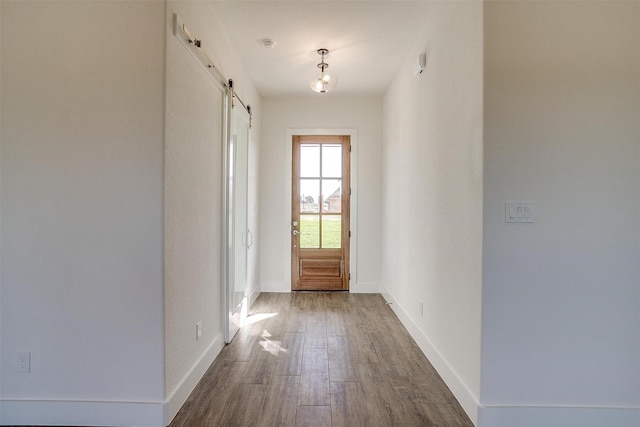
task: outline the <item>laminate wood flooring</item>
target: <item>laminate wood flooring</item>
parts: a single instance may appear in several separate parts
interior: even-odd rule
[[[381,426],[474,427],[460,405],[384,300],[381,295],[320,292],[290,293],[262,293],[251,308],[250,323],[241,329],[231,343],[225,346],[172,422],[169,427],[258,426],[346,426]]]

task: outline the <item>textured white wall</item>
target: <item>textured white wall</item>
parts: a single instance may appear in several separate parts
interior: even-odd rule
[[[639,425],[640,421],[640,297],[640,23],[640,2],[533,2],[485,2],[485,163],[482,405],[490,407],[484,411],[485,426]],[[526,225],[504,224],[504,202],[508,200],[534,201],[535,223]],[[633,411],[593,410],[597,408],[637,408]],[[502,409],[491,406],[516,407]]]
[[[223,184],[222,93],[205,70],[173,34],[173,16],[176,12],[196,37],[202,41],[202,47],[227,78],[232,78],[243,101],[251,105],[256,114],[250,142],[250,205],[249,225],[254,234],[254,241],[259,241],[257,230],[257,170],[260,99],[230,46],[229,40],[209,3],[198,1],[177,2],[170,1],[167,5],[167,106],[165,166],[165,337],[166,389],[169,417],[173,416],[224,344],[224,298],[221,272],[223,227],[222,194]],[[250,249],[250,292],[258,292],[256,245]],[[196,342],[196,324],[202,320],[203,334]]]
[[[351,269],[357,269],[357,283],[351,283],[351,290],[357,292],[360,287],[377,291],[380,281],[380,240],[381,176],[380,171],[382,106],[379,98],[334,98],[332,93],[325,97],[285,98],[267,98],[263,100],[263,126],[261,158],[260,203],[260,219],[261,241],[259,245],[261,281],[262,290],[273,292],[290,292],[291,284],[286,278],[290,273],[286,271],[290,256],[290,194],[287,190],[287,171],[291,169],[290,148],[288,151],[287,129],[357,129],[358,146],[357,163],[357,176],[352,176],[352,183],[357,181],[357,258],[351,260]]]
[[[0,423],[90,423],[79,410],[60,414],[41,410],[44,401],[54,400],[61,405],[82,401],[161,403],[164,396],[163,373],[163,348],[162,191],[164,107],[164,4],[156,1],[116,2],[2,1],[2,127],[1,139],[2,201],[2,277],[0,395],[4,400]],[[17,351],[31,351],[32,367],[31,374],[16,374]],[[38,401],[16,416],[14,400]]]
[[[217,345],[213,352],[217,353],[224,343],[223,324],[222,244],[223,232],[222,192],[223,188],[223,92],[169,28],[167,39],[167,61],[165,173],[165,310],[166,390],[168,395],[178,387],[183,378],[212,344]],[[196,324],[202,320],[203,335],[196,341]],[[203,37],[191,21],[186,22],[199,39]],[[171,23],[173,18],[170,3],[168,18]]]
[[[395,303],[391,305],[474,420],[480,392],[480,346],[482,199],[482,5],[478,2],[440,2],[434,4],[425,20],[425,33],[416,45],[414,54],[403,63],[384,99],[382,289]],[[427,53],[427,68],[419,78],[412,75],[420,51]],[[424,303],[424,315],[420,314],[420,302]]]

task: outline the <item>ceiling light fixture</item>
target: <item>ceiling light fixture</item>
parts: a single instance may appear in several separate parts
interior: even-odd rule
[[[310,86],[312,90],[318,93],[325,93],[334,88],[337,83],[337,79],[334,77],[332,77],[325,72],[329,65],[324,60],[325,55],[328,55],[329,51],[330,50],[323,48],[317,50],[317,54],[321,55],[321,62],[316,65],[321,71],[321,76],[313,78],[310,82]]]

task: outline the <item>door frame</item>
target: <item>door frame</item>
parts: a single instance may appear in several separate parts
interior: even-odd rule
[[[291,231],[292,185],[292,169],[291,164],[293,156],[293,135],[312,136],[322,135],[343,136],[349,136],[351,140],[350,173],[351,185],[350,214],[350,227],[352,234],[349,253],[351,281],[350,280],[349,292],[353,292],[354,286],[357,285],[357,240],[358,232],[357,197],[358,193],[357,189],[358,185],[357,180],[357,157],[358,153],[357,134],[357,129],[352,128],[340,129],[309,129],[287,128],[286,133],[285,155],[289,166],[285,167],[285,193],[287,197],[286,203],[284,207],[285,211],[280,226],[287,237],[287,255],[286,260],[283,266],[284,272],[284,279],[291,291],[291,258],[290,254],[291,246],[291,241],[290,237]]]

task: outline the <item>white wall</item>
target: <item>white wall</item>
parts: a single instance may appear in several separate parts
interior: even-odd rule
[[[351,259],[352,279],[357,276],[357,282],[352,280],[350,287],[351,292],[378,292],[380,281],[380,240],[381,176],[380,172],[381,158],[381,133],[382,111],[381,100],[376,98],[345,98],[335,97],[331,94],[299,98],[267,98],[263,100],[263,124],[260,178],[260,221],[261,239],[259,247],[260,261],[260,279],[262,291],[275,292],[290,292],[291,284],[288,279],[290,272],[290,205],[290,172],[291,168],[290,147],[291,141],[287,139],[287,129],[357,129],[357,175],[352,177],[352,185],[357,185],[357,230],[352,229],[357,235],[356,259]]]
[[[482,403],[483,426],[640,426],[640,184],[640,2],[533,2],[485,2],[485,162]],[[504,224],[504,202],[508,200],[533,201],[535,223],[524,225]]]
[[[164,396],[163,371],[163,324],[162,197],[164,102],[164,3],[155,1],[115,2],[2,1],[1,105],[2,239],[1,315],[0,423],[59,424],[138,423],[158,418]],[[31,374],[16,374],[16,352],[31,351]]]
[[[167,107],[165,165],[165,331],[167,422],[174,416],[224,344],[224,304],[222,274],[223,202],[223,117],[222,92],[209,75],[173,33],[173,17],[176,12],[195,36],[202,41],[202,47],[227,78],[232,78],[242,100],[251,105],[256,113],[250,144],[251,157],[250,198],[251,214],[248,222],[257,242],[257,170],[260,99],[230,47],[228,39],[209,4],[200,1],[178,2],[169,1],[167,5]],[[250,250],[250,292],[259,291],[256,281],[257,259],[254,246]],[[202,321],[203,335],[196,341],[196,324]]]
[[[480,391],[480,348],[482,201],[482,5],[478,2],[435,2],[425,18],[423,38],[416,43],[415,51],[402,65],[384,99],[382,282],[384,294],[393,302],[392,307],[471,417],[475,420]],[[419,78],[412,74],[420,52],[427,52],[427,68]],[[420,311],[420,303],[424,303],[424,315]]]
[[[165,179],[165,308],[166,394],[171,396],[205,353],[209,356],[203,363],[208,364],[224,344],[223,319],[222,246],[223,232],[222,192],[224,177],[222,171],[223,124],[224,92],[211,78],[208,73],[174,34],[172,28],[174,4],[168,3],[167,52]],[[196,340],[196,322],[202,322],[203,335]],[[198,38],[202,36],[188,19],[187,24]]]
[[[2,140],[2,65],[2,1],[0,1],[0,255],[2,252],[2,235],[1,231],[2,217]],[[1,255],[0,257],[0,309],[2,306],[2,295],[3,291],[2,282],[2,266]],[[1,315],[0,318],[0,365],[2,358],[1,354],[2,340],[1,341],[2,331]],[[1,401],[2,391],[0,386],[0,415],[2,412],[2,403]],[[0,384],[2,383],[2,368],[0,367]],[[0,422],[1,420],[1,414],[0,416]]]
[[[225,75],[234,79],[241,98],[255,108],[251,145],[250,226],[256,238],[260,100],[221,29],[211,5],[203,2],[168,3],[156,0],[131,2],[3,1],[1,23],[3,45],[1,74],[1,236],[2,242],[0,423],[87,425],[165,425],[182,403],[222,345],[223,306],[220,274],[222,161],[220,128],[222,105],[210,81],[172,35],[172,14],[175,9],[187,20]],[[16,352],[31,351],[32,373],[16,374]],[[250,292],[258,291],[256,249],[250,252]],[[204,334],[200,341],[195,342],[195,321],[203,320]]]

